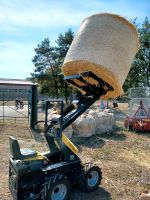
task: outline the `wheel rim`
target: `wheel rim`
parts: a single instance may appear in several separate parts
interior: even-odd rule
[[[87,179],[88,184],[90,187],[94,187],[97,183],[99,178],[99,175],[97,171],[93,171],[89,174],[88,179],[88,181]]]
[[[55,186],[52,192],[51,196],[51,200],[64,200],[65,197],[67,192],[67,188],[65,184],[57,184],[59,185]]]

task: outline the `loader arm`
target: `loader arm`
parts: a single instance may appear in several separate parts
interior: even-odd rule
[[[71,76],[66,76],[64,79],[70,84],[74,86],[80,90],[83,93],[82,96],[73,101],[66,109],[64,109],[63,100],[57,100],[55,99],[46,101],[46,105],[45,124],[45,136],[49,145],[51,152],[57,150],[57,145],[55,145],[56,139],[60,145],[60,141],[64,138],[62,134],[63,131],[80,116],[93,104],[102,96],[106,94],[108,91],[112,91],[113,89],[109,84],[105,82],[94,74],[95,73],[89,72],[83,72],[85,73],[78,74]],[[50,124],[48,124],[48,109],[51,102],[56,102],[56,101],[60,103],[61,105],[61,111],[60,118],[57,120],[52,120]],[[70,145],[67,145],[73,152],[77,152],[75,147],[72,149],[73,144],[70,141]],[[55,132],[55,136],[51,136],[49,133],[51,132]],[[67,144],[69,144],[68,140],[67,139]],[[69,152],[68,150],[65,152]]]

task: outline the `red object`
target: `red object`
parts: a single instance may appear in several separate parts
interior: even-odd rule
[[[150,131],[150,116],[147,111],[145,107],[144,106],[142,101],[140,101],[140,104],[137,110],[132,116],[128,116],[125,120],[124,125],[125,127],[133,130],[137,130]]]

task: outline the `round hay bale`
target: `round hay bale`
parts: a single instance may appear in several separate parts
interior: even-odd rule
[[[84,19],[77,34],[74,39],[69,49],[63,64],[62,69],[64,75],[68,76],[87,71],[91,71],[101,78],[113,87],[115,91],[111,91],[104,95],[105,98],[114,97],[121,95],[123,93],[122,86],[126,78],[129,71],[135,55],[138,49],[139,41],[138,35],[135,26],[122,17],[117,15],[105,13],[96,14]],[[88,80],[91,81],[91,85],[93,80]]]

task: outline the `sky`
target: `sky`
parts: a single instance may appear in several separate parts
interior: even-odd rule
[[[75,34],[78,30],[81,22],[84,18],[96,13],[106,12],[118,14],[128,19],[135,19],[137,16],[137,22],[142,23],[146,16],[150,19],[150,0],[73,0],[28,0],[0,0],[0,78],[25,79],[31,76],[30,73],[34,72],[34,66],[31,59],[35,56],[34,48],[44,40],[44,38],[49,38],[52,46],[56,45],[55,41],[60,33],[64,34],[70,27]]]

